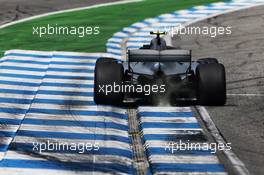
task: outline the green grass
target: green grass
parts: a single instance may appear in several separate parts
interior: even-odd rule
[[[41,50],[53,51],[51,50],[63,51],[100,52],[105,52],[105,44],[110,37],[116,32],[120,31],[122,28],[149,17],[154,17],[161,14],[172,12],[176,10],[189,8],[190,7],[220,1],[218,0],[146,0],[144,1],[127,4],[104,7],[60,14],[49,16],[14,25],[0,30],[0,50],[20,49]],[[92,35],[82,38],[76,36],[54,35],[47,35],[41,38],[36,35],[32,35],[32,26],[45,26],[48,24],[62,26],[100,26],[100,35]]]

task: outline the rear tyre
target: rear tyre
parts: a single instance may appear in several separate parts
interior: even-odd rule
[[[200,64],[207,64],[214,63],[218,63],[218,60],[215,58],[200,58],[202,59],[198,59],[197,62]]]
[[[122,92],[120,91],[114,91],[114,84],[117,86],[121,86],[124,78],[124,70],[123,65],[117,62],[117,60],[110,58],[99,58],[96,63],[95,69],[94,84],[94,100],[96,104],[117,105],[118,105],[122,104],[124,96]],[[106,95],[106,90],[108,90],[108,92]]]
[[[212,63],[208,64],[199,64],[196,70],[197,82],[197,96],[198,104],[203,105],[224,105],[226,101],[226,86],[225,69],[223,65],[221,64],[216,63]]]

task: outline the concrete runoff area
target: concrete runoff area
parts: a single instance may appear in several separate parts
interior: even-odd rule
[[[220,62],[224,64],[226,68],[227,91],[228,95],[225,107],[206,107],[210,114],[214,122],[227,142],[232,142],[232,149],[236,154],[244,163],[251,173],[255,175],[259,175],[264,174],[264,169],[263,165],[264,159],[264,120],[263,116],[264,112],[264,62],[264,32],[263,28],[264,20],[264,6],[259,6],[214,17],[191,25],[192,26],[232,26],[232,35],[223,35],[212,38],[208,36],[196,35],[179,35],[173,37],[173,45],[185,49],[192,49],[193,58],[214,57],[218,58]]]

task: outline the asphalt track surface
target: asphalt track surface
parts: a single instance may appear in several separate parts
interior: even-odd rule
[[[88,6],[98,4],[110,2],[121,1],[119,0],[103,0],[97,1],[99,0],[54,0],[56,1],[50,0],[36,0],[32,1],[24,0],[0,0],[0,25],[28,17],[45,13],[62,10],[75,8]]]
[[[235,12],[229,13],[212,18],[194,24],[191,26],[232,26],[232,35],[219,36],[212,38],[205,36],[191,35],[193,36],[175,36],[173,39],[173,44],[178,47],[186,49],[193,49],[193,58],[216,57],[225,65],[227,78],[227,93],[230,94],[227,99],[227,104],[223,107],[207,107],[208,110],[214,122],[227,142],[231,142],[233,150],[236,154],[244,163],[251,173],[255,175],[260,175],[264,174],[264,169],[263,165],[264,159],[264,97],[264,32],[264,6],[261,6]]]

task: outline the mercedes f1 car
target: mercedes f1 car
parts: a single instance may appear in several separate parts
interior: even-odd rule
[[[94,100],[96,104],[117,105],[121,105],[127,103],[141,103],[153,105],[171,104],[169,105],[179,104],[185,101],[191,101],[199,105],[224,105],[226,100],[226,90],[225,69],[222,63],[221,65],[216,58],[203,58],[196,61],[192,61],[191,56],[191,50],[184,50],[175,48],[167,45],[164,39],[159,36],[164,34],[164,32],[152,32],[149,34],[155,34],[156,38],[152,39],[149,45],[145,45],[139,49],[135,50],[128,50],[127,55],[127,60],[123,61],[112,58],[99,58],[96,63],[94,81]]]

